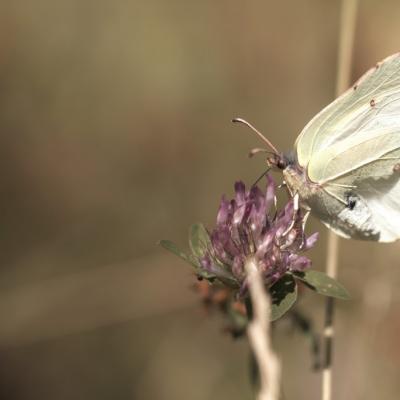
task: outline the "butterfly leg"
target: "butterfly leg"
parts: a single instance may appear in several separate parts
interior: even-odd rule
[[[292,220],[289,226],[284,232],[282,235],[282,236],[286,236],[293,228],[295,224],[299,210],[299,195],[297,192],[293,197],[293,211]]]
[[[261,176],[258,177],[256,181],[252,184],[252,187],[256,186],[261,179],[265,176],[266,176],[269,171],[271,168],[269,167],[268,169],[263,172]]]
[[[287,187],[287,185],[286,181],[283,180],[282,182],[278,187],[278,189],[280,189],[284,187],[288,188]]]
[[[281,184],[276,188],[280,189],[285,188],[289,197],[294,197],[294,195],[291,191],[289,186],[287,184],[285,180],[283,180]]]
[[[306,209],[305,213],[302,220],[302,233],[301,231],[302,237],[302,241],[299,247],[300,250],[303,249],[304,246],[306,242],[305,229],[305,227],[306,223],[311,211],[309,210],[311,209]]]

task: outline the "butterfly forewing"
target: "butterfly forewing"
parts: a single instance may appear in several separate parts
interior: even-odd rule
[[[350,136],[365,136],[365,132],[383,126],[396,124],[400,127],[400,120],[398,116],[400,111],[400,55],[396,54],[387,58],[369,71],[350,89],[320,112],[308,123],[299,136],[296,142],[296,147],[299,164],[306,168],[311,158],[316,156],[320,151],[341,142]]]
[[[336,217],[341,220],[341,228],[335,230],[340,234],[352,237],[357,235],[362,238],[365,230],[365,236],[381,241],[393,241],[400,237],[400,67],[400,55],[396,54],[387,58],[365,74],[353,87],[314,117],[303,130],[296,142],[296,147],[299,164],[305,169],[309,179],[320,186],[327,193],[326,206],[329,211],[329,199],[344,203],[343,210]],[[331,227],[337,225],[333,219],[323,221]],[[353,198],[354,206],[347,206],[349,198]],[[347,230],[346,223],[352,227]]]

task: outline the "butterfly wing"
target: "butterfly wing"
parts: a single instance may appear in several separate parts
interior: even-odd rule
[[[338,234],[347,237],[376,240],[383,242],[390,242],[400,238],[400,174],[398,164],[393,164],[393,159],[380,159],[354,171],[354,172],[335,179],[320,186],[326,195],[324,207],[328,209],[329,218],[325,218],[325,224],[336,230]],[[334,203],[342,202],[343,206],[336,214],[329,212]],[[399,161],[400,153],[391,153],[391,156]]]
[[[381,241],[393,241],[400,237],[400,58],[399,53],[387,58],[365,74],[353,87],[314,117],[302,132],[296,142],[296,147],[299,164],[306,169],[308,178],[319,185],[327,194],[327,199],[332,198],[343,203],[343,209],[336,217],[342,221],[338,224],[334,221],[323,221],[342,235],[349,237],[371,238]],[[349,201],[354,202],[354,206],[349,206]],[[346,230],[346,224],[353,227]]]
[[[303,167],[307,166],[312,154],[316,153],[322,149],[330,146],[355,133],[355,129],[362,135],[364,122],[372,119],[371,106],[371,100],[381,97],[385,97],[390,99],[399,94],[400,86],[400,53],[388,57],[369,71],[363,76],[348,90],[320,112],[307,124],[298,137],[295,145],[299,163]]]

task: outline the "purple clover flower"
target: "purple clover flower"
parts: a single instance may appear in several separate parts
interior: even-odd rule
[[[270,175],[266,176],[267,183],[265,193],[257,186],[253,186],[247,191],[244,183],[240,181],[235,184],[235,199],[229,200],[223,196],[219,207],[216,226],[210,234],[210,241],[207,250],[199,260],[201,267],[205,272],[210,273],[223,282],[227,279],[234,280],[240,289],[239,293],[243,295],[247,288],[245,268],[245,262],[250,257],[255,257],[266,284],[269,288],[288,272],[303,271],[311,266],[311,261],[301,253],[311,248],[318,239],[318,231],[307,238],[304,232],[304,213],[300,210],[295,210],[293,199],[290,199],[282,210],[276,210],[276,184]]]

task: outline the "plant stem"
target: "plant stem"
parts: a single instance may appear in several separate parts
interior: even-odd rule
[[[278,400],[279,394],[281,366],[278,358],[272,349],[270,337],[270,326],[271,300],[269,295],[264,288],[262,278],[257,266],[257,262],[254,258],[250,258],[246,261],[245,268],[248,280],[253,315],[247,329],[247,333],[252,350],[258,365],[260,384],[260,389],[256,399],[261,400]]]
[[[336,92],[336,97],[341,94],[349,87],[350,82],[352,59],[352,51],[355,31],[358,0],[342,0],[341,9],[340,32],[338,56]],[[335,304],[333,298],[329,297],[326,299],[325,312],[325,316],[323,336],[324,352],[324,357],[322,377],[322,400],[332,400],[332,357],[334,342],[334,314]],[[337,278],[338,265],[339,243],[339,238],[332,231],[328,231],[328,238],[327,247],[326,274],[333,278]]]

